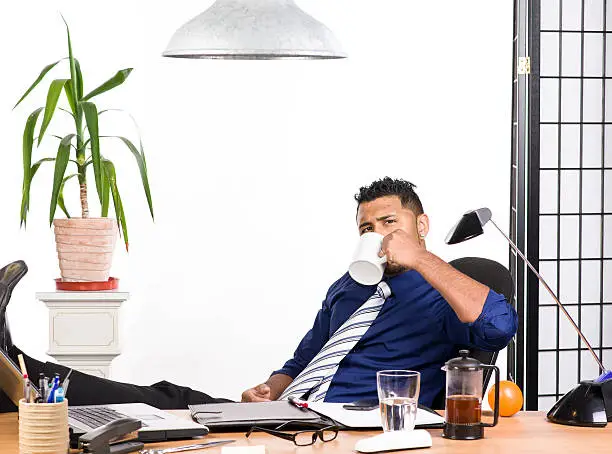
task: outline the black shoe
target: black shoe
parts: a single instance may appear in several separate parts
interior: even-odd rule
[[[16,285],[27,272],[28,270],[27,265],[22,261],[16,261],[0,269],[0,348],[6,352],[8,352],[12,345],[11,337],[6,316],[6,311],[12,292]]]

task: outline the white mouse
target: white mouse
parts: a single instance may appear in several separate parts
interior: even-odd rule
[[[421,448],[427,448],[432,446],[432,438],[428,431],[419,428],[419,430],[386,432],[372,437],[359,440],[355,445],[355,450],[359,452],[368,453],[387,451]]]

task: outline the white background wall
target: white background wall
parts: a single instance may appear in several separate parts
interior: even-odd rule
[[[122,67],[135,67],[126,85],[97,99],[99,109],[113,107],[129,110],[139,121],[146,150],[156,214],[155,224],[150,221],[134,160],[123,148],[105,141],[102,152],[116,162],[131,237],[129,254],[118,248],[112,273],[132,295],[124,310],[123,353],[113,364],[115,379],[145,384],[166,379],[207,391],[213,395],[238,399],[242,390],[266,379],[270,371],[282,365],[310,325],[329,285],[345,271],[357,236],[353,195],[359,187],[387,174],[414,181],[432,221],[428,247],[446,260],[465,255],[485,256],[507,264],[507,244],[493,231],[464,245],[444,246],[444,236],[464,210],[488,205],[501,226],[508,226],[511,100],[512,2],[438,0],[422,2],[399,0],[302,0],[298,4],[333,29],[351,57],[344,61],[190,61],[163,59],[160,55],[173,31],[212,2],[197,0],[170,2],[118,1],[32,0],[7,4],[0,18],[0,42],[4,43],[0,97],[0,194],[0,263],[23,258],[31,269],[16,291],[8,311],[15,341],[30,354],[44,359],[47,346],[47,312],[34,298],[35,291],[51,290],[58,274],[52,234],[47,222],[52,166],[40,170],[33,185],[28,231],[19,230],[22,129],[28,113],[44,103],[46,89],[41,86],[23,106],[10,110],[43,66],[67,55],[61,11],[70,23],[75,54],[81,60],[87,92]],[[110,116],[101,121],[101,133],[135,135],[129,122]],[[71,181],[66,189],[67,204],[78,215],[77,184]],[[69,124],[60,111],[48,132],[66,135]],[[47,136],[34,158],[54,154],[57,142]],[[67,77],[67,65],[56,68],[49,79]]]

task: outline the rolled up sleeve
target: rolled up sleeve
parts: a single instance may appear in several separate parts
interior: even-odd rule
[[[469,346],[488,351],[497,351],[505,347],[516,333],[518,326],[518,317],[514,308],[508,303],[503,295],[490,290],[485,302],[481,313],[475,321],[470,323],[462,323],[451,308],[444,321],[444,329],[455,344]]]

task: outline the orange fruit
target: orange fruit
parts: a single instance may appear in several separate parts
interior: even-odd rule
[[[500,381],[499,404],[499,415],[506,417],[511,416],[518,412],[522,408],[523,402],[523,395],[519,387],[514,383],[510,381]],[[494,408],[495,398],[495,385],[493,385],[488,394],[488,402],[492,410]]]

